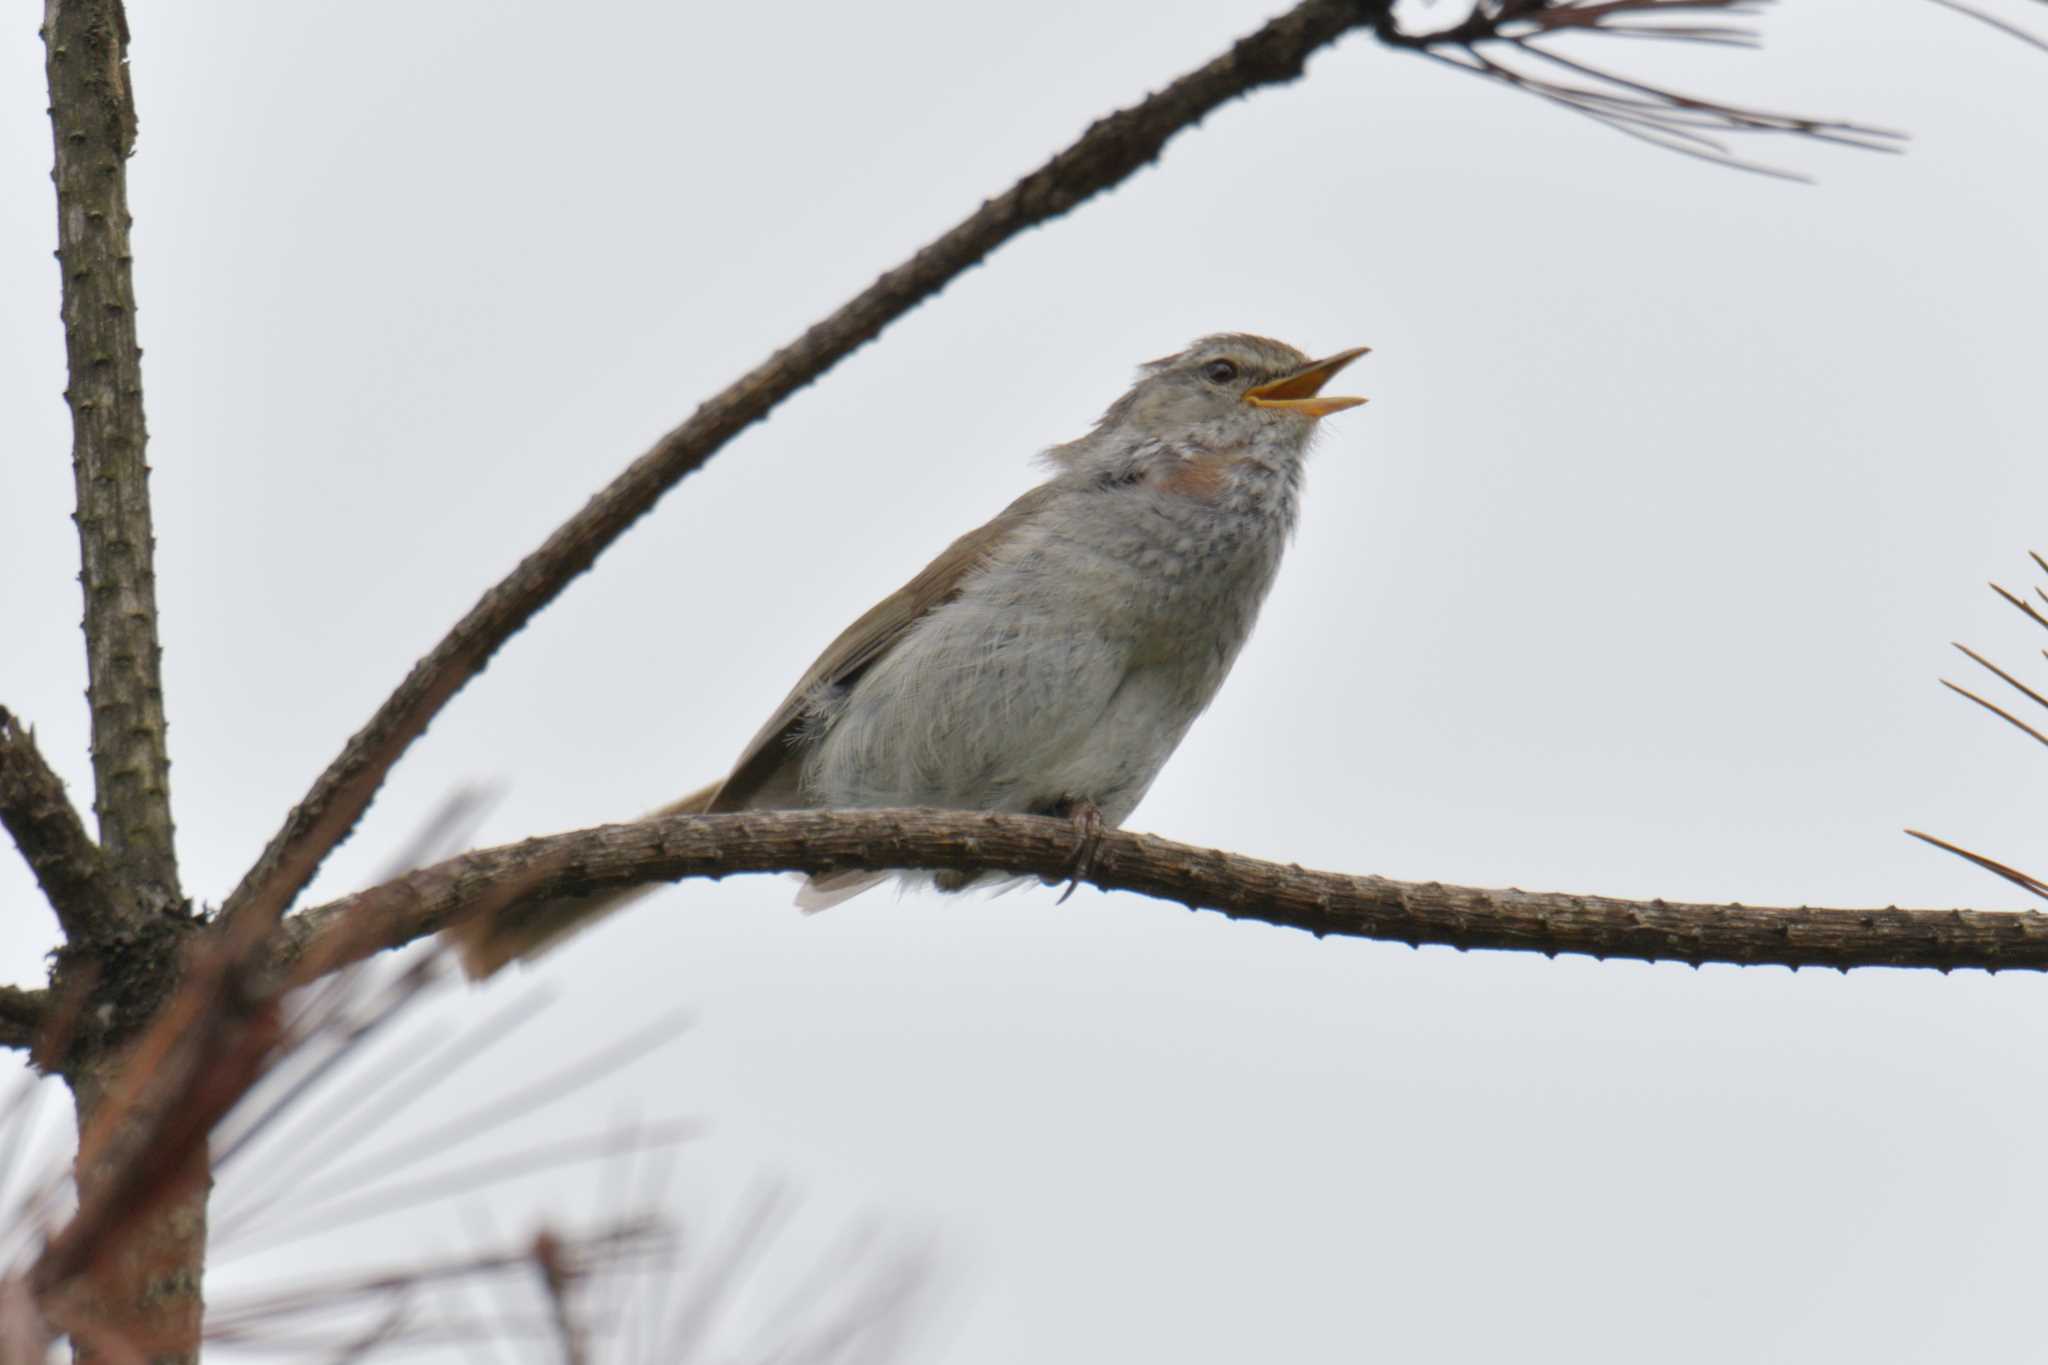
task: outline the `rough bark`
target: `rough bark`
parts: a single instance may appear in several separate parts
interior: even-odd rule
[[[141,1358],[151,1365],[197,1365],[203,1322],[208,1200],[211,1182],[204,1142],[185,1155],[146,1215],[128,1220],[110,1248],[103,1246],[90,1273],[65,1288],[50,1304],[54,1319],[71,1333],[78,1365],[127,1365]],[[104,1053],[67,1074],[80,1131],[87,1132],[123,1079],[120,1054]],[[133,1164],[111,1156],[121,1145],[112,1143],[82,1144],[73,1169],[82,1202],[98,1202]],[[139,1110],[118,1112],[122,1125],[146,1123],[149,1115]]]
[[[34,1047],[41,1034],[48,1006],[48,992],[11,986],[0,986],[0,1046],[26,1049]]]
[[[1065,212],[1152,162],[1172,135],[1249,90],[1297,78],[1310,54],[1352,29],[1370,25],[1386,0],[1308,0],[1141,103],[1098,120],[1079,139],[701,406],[553,533],[544,544],[488,592],[412,672],[306,793],[223,907],[223,914],[274,923],[361,817],[394,762],[456,692],[485,667],[492,655],[682,478],[698,468],[734,436],[1012,237]]]
[[[1121,831],[1108,831],[1085,860],[1082,881],[1307,932],[1423,944],[1704,964],[2048,971],[2048,918],[2037,914],[1956,910],[1769,908],[1471,888],[1308,870]],[[916,810],[688,815],[606,826],[472,852],[287,920],[276,948],[281,961],[313,974],[469,920],[464,934],[490,933],[482,914],[518,915],[519,902],[613,890],[642,882],[745,872],[883,868],[963,869],[1066,879],[1082,851],[1074,823],[1038,817]]]
[[[82,568],[96,812],[106,856],[124,881],[148,887],[171,902],[178,899],[161,684],[140,351],[137,339],[125,170],[138,126],[128,71],[126,21],[118,0],[46,0],[44,32],[54,140],[62,297]]]
[[[128,31],[120,0],[46,0],[43,30],[55,151],[58,241],[82,572],[95,797],[103,863],[120,890],[103,898],[171,913],[183,908],[173,843],[153,564],[154,549],[125,168],[138,128],[127,60]],[[137,1350],[156,1363],[197,1360],[205,1244],[204,1180],[151,1213],[64,1312],[82,1327],[73,1337],[81,1361],[124,1359]],[[64,1061],[82,1131],[94,1121],[119,1055],[100,1046]],[[64,927],[74,949],[96,946],[89,932],[95,913],[73,898]],[[90,863],[59,815],[37,826],[70,844],[62,862],[69,873]],[[82,1199],[94,1198],[106,1172],[83,1155],[76,1170]],[[94,995],[93,1014],[130,1003]],[[155,961],[156,976],[174,973],[174,952]],[[99,973],[100,991],[119,990],[115,979]]]
[[[4,708],[0,708],[0,822],[9,831],[57,917],[67,942],[77,946],[105,938],[132,919],[134,907],[105,864],[100,848],[92,841],[57,775],[48,767],[28,730]]]

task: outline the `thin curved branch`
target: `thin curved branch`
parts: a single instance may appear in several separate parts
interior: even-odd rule
[[[41,756],[32,733],[4,708],[0,706],[0,819],[28,864],[70,943],[79,946],[106,938],[131,919],[132,908],[65,792],[64,784]]]
[[[1237,96],[1299,77],[1308,56],[1353,28],[1368,26],[1390,0],[1307,0],[1143,102],[1095,121],[1079,139],[701,406],[553,533],[543,545],[489,591],[408,676],[307,792],[222,908],[224,917],[273,924],[312,877],[329,852],[348,836],[396,760],[446,703],[504,644],[678,481],[701,466],[733,437],[1018,233],[1063,214],[1151,163],[1171,136]]]
[[[1308,932],[1423,944],[1661,961],[1851,968],[1868,966],[2048,970],[2048,916],[1963,910],[1763,908],[1469,888],[1308,870],[1122,831],[1104,833],[1081,877],[1094,885]],[[652,881],[748,872],[913,868],[975,870],[1065,880],[1075,860],[1079,836],[1073,823],[1040,817],[920,810],[767,812],[669,818],[605,826],[476,851],[292,917],[282,928],[273,961],[300,974],[331,969],[465,921],[478,908],[516,918],[520,906],[503,907],[505,886],[537,899],[597,893]]]
[[[179,903],[161,679],[140,349],[137,339],[125,163],[133,148],[137,122],[127,60],[128,27],[118,0],[46,0],[43,34],[54,139],[62,297],[82,573],[96,810],[105,856],[117,875],[134,885],[151,887],[170,904]]]

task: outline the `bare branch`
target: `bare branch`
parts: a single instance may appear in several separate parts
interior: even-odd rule
[[[106,857],[123,881],[152,888],[171,905],[180,900],[173,842],[153,563],[154,538],[148,490],[140,347],[137,339],[124,162],[132,152],[137,123],[127,60],[128,31],[120,0],[47,0],[43,32],[54,139],[62,297],[83,587],[96,810]]]
[[[48,1011],[48,996],[47,991],[0,985],[0,1046],[26,1050],[35,1047],[42,1034]]]
[[[545,543],[485,595],[409,675],[308,791],[222,908],[224,915],[274,923],[361,817],[393,764],[447,701],[484,667],[497,650],[676,483],[699,467],[741,431],[1015,235],[1070,210],[1153,162],[1168,139],[1221,105],[1254,89],[1295,79],[1312,53],[1372,19],[1387,0],[1306,0],[1216,58],[1141,103],[1098,120],[1079,139],[697,409],[551,535]]]
[[[61,779],[50,769],[35,744],[33,733],[4,708],[0,708],[0,819],[16,843],[58,919],[67,940],[77,946],[104,939],[134,919],[135,912],[67,796]]]
[[[2048,970],[2048,919],[2032,914],[1951,910],[1758,908],[1460,887],[1307,870],[1121,831],[1104,832],[1083,877],[1102,889],[1130,891],[1244,919],[1311,931],[1408,943],[1702,963]],[[277,951],[286,961],[342,943],[355,955],[403,944],[461,921],[511,879],[537,900],[595,894],[656,880],[762,871],[910,868],[978,871],[1065,880],[1075,863],[1078,834],[1072,822],[1038,817],[920,810],[755,812],[712,816],[681,816],[601,827],[474,852],[295,916],[286,923]],[[507,932],[518,933],[516,907],[506,910]]]

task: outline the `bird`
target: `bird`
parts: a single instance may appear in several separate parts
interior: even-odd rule
[[[1250,333],[1216,333],[1144,366],[1088,433],[1042,454],[1052,474],[986,523],[953,541],[926,568],[834,638],[763,724],[724,778],[653,813],[661,815],[811,808],[931,807],[1072,817],[1087,828],[1118,827],[1131,815],[1193,723],[1211,702],[1251,632],[1297,520],[1304,460],[1323,418],[1367,401],[1322,393],[1329,380],[1370,348],[1353,348],[1315,360],[1290,345]],[[473,930],[461,950],[472,977],[529,957],[649,890],[641,887],[522,906]],[[797,904],[817,911],[864,891],[892,874],[857,869],[810,876]],[[974,874],[899,873],[907,880],[960,890]]]

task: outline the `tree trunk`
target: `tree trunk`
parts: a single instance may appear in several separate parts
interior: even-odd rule
[[[210,1180],[205,1149],[201,1147],[178,1178],[178,1188],[122,1236],[63,1305],[63,1325],[71,1332],[76,1360],[83,1365],[128,1365],[139,1356],[154,1365],[187,1365],[198,1360],[204,1307],[203,1287]],[[70,1078],[79,1131],[85,1133],[118,1078],[118,1055],[99,1059],[73,1071]],[[81,1203],[94,1195],[111,1174],[112,1162],[90,1159],[82,1147],[75,1169]],[[100,1144],[101,1151],[121,1144]]]

